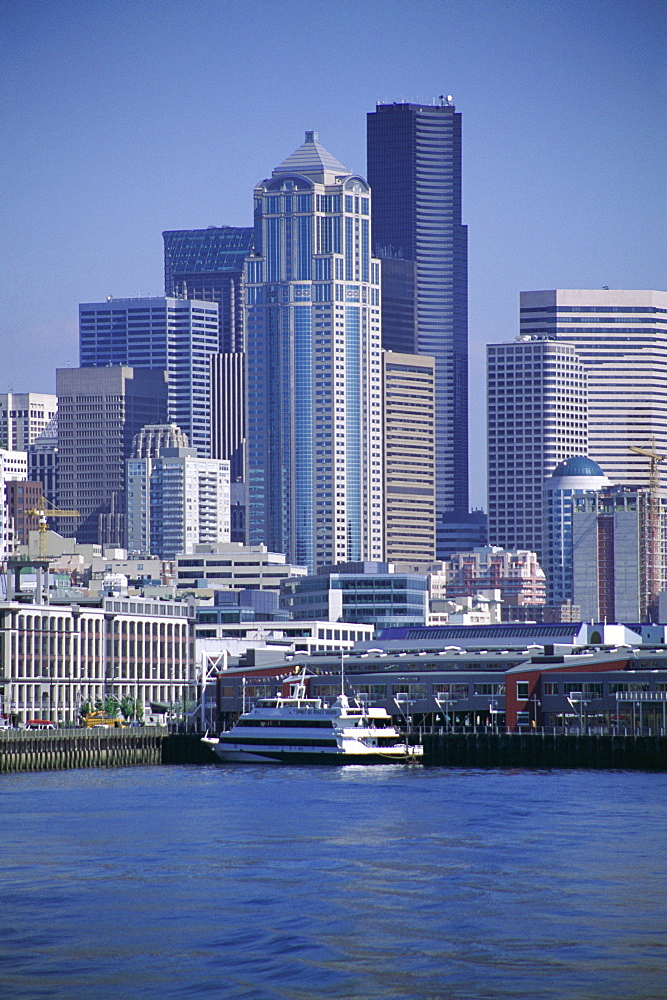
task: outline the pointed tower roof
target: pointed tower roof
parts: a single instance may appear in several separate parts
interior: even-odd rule
[[[334,177],[342,175],[349,176],[352,172],[342,164],[326,149],[319,142],[319,137],[317,131],[305,131],[305,142],[272,171],[272,177],[295,173],[305,175],[314,180],[319,180],[324,183],[332,183]]]

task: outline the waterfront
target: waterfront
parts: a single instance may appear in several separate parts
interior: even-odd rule
[[[517,998],[657,1000],[664,997],[667,978],[667,862],[664,851],[667,775],[608,771],[478,771],[392,767],[330,769],[214,766],[154,767],[3,775],[0,781],[0,978],[4,1000],[186,1000],[312,1000],[513,1000]]]

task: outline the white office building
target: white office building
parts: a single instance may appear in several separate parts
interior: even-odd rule
[[[0,448],[16,451],[27,451],[29,446],[37,439],[57,413],[57,395],[41,393],[9,393],[0,394]]]
[[[542,338],[522,337],[511,343],[489,345],[487,349],[488,472],[489,542],[509,550],[532,550],[542,557],[543,484],[559,463],[574,455],[587,455],[588,441],[587,381],[585,370],[576,350],[572,345]]]
[[[523,335],[543,338],[574,345],[588,376],[588,450],[569,451],[570,455],[587,455],[599,464],[613,482],[627,486],[648,487],[650,483],[650,458],[631,450],[635,448],[667,455],[667,291],[599,289],[571,290],[522,291],[520,298],[521,319],[520,330]]]
[[[8,450],[0,448],[0,562],[13,552],[15,541],[8,511],[5,484],[10,481],[25,481],[28,477],[28,457],[25,451]]]
[[[172,445],[177,441],[188,443],[176,425],[161,428],[154,426],[145,428],[135,440],[134,451],[138,454],[127,461],[127,547],[130,552],[155,555],[162,559],[174,559],[178,553],[192,553],[196,545],[225,543],[230,541],[230,473],[228,460],[201,459],[193,448]],[[154,439],[153,445],[142,446],[148,438]]]

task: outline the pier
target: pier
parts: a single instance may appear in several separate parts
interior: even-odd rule
[[[89,767],[118,767],[157,764],[162,763],[162,745],[167,734],[163,730],[153,727],[108,730],[97,727],[90,729],[55,730],[38,731],[14,730],[0,731],[0,773],[65,769]]]
[[[667,736],[631,735],[609,735],[529,733],[448,733],[444,734],[423,734],[423,765],[430,766],[492,768],[575,769],[573,768],[667,771]]]

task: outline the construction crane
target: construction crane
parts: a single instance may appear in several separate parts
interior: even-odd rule
[[[25,511],[27,515],[38,519],[39,544],[39,559],[46,559],[46,535],[49,518],[64,517],[81,517],[80,513],[75,510],[70,510],[60,509],[50,504],[46,498],[42,497],[39,502],[39,506],[35,508]]]
[[[651,438],[651,449],[629,446],[629,451],[649,459],[649,488],[647,518],[644,549],[643,551],[646,577],[646,611],[651,618],[651,612],[656,610],[658,596],[662,581],[662,558],[660,504],[660,474],[659,465],[667,456],[657,453],[655,445],[655,439]]]

